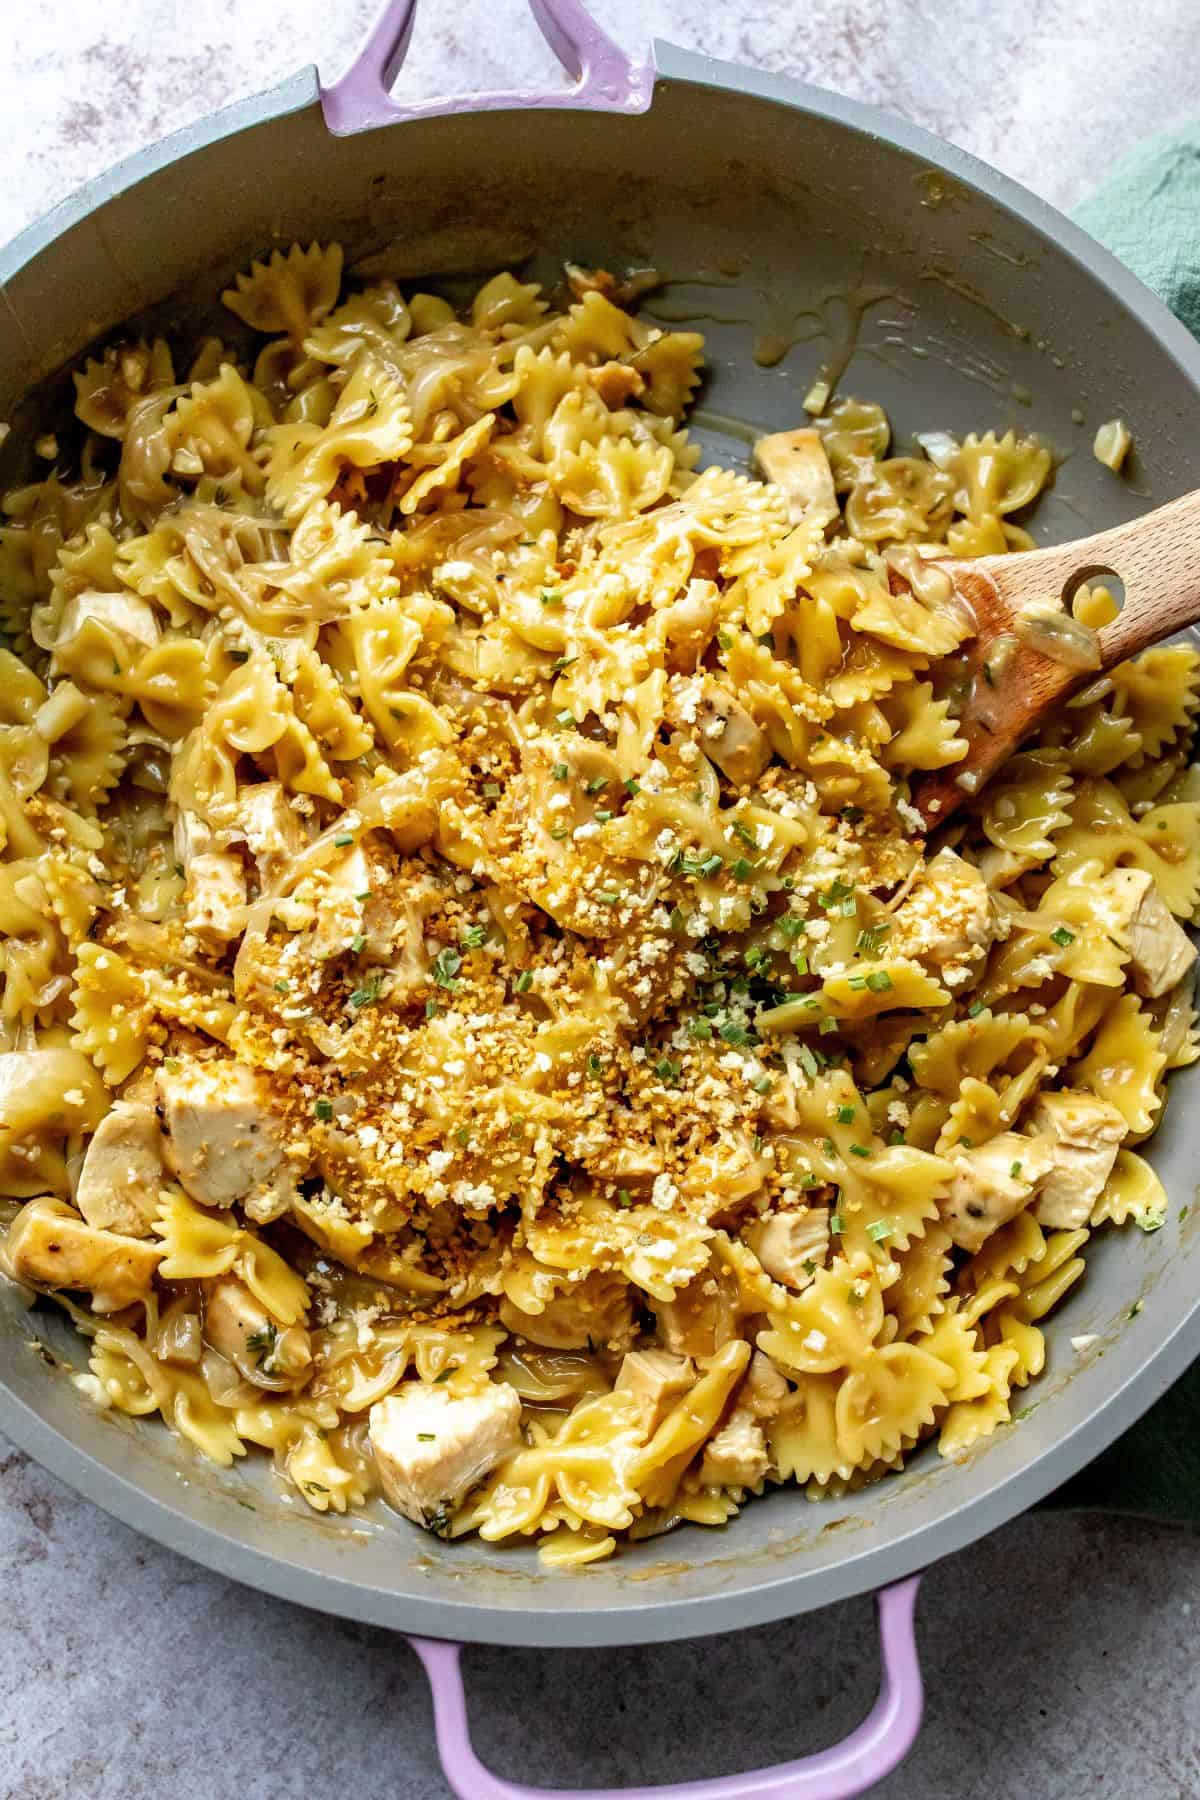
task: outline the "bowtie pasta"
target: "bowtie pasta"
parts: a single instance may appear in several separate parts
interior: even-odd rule
[[[802,1482],[814,1497],[876,1478],[931,1434],[953,1456],[998,1427],[1047,1356],[1040,1320],[1081,1273],[1088,1232],[1104,1223],[1161,1224],[1166,1197],[1136,1148],[1158,1123],[1167,1072],[1197,1059],[1186,921],[1198,906],[1197,789],[1188,760],[1200,675],[1191,647],[1156,648],[1080,692],[932,842],[911,800],[916,777],[955,764],[971,621],[912,546],[970,557],[1029,545],[1017,515],[1050,478],[1051,454],[1033,438],[931,434],[897,455],[881,408],[849,398],[756,446],[758,478],[704,468],[681,423],[700,377],[702,338],[639,318],[611,276],[571,266],[553,294],[502,273],[465,310],[383,280],[344,289],[340,251],[313,245],[254,265],[224,297],[239,326],[183,362],[166,342],[120,341],[75,373],[77,430],[39,442],[53,472],[7,495],[0,541],[0,832],[0,1170],[7,1276],[65,1305],[91,1349],[77,1383],[98,1405],[149,1415],[223,1465],[259,1445],[315,1509],[345,1511],[377,1492],[442,1537],[532,1538],[551,1562],[585,1562],[684,1520],[717,1525],[767,1483]],[[1074,601],[1081,628],[1104,623],[1113,602],[1097,589]]]

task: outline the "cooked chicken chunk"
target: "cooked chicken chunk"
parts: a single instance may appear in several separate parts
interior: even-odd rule
[[[192,857],[187,865],[186,928],[217,950],[240,934],[244,928],[247,897],[245,870],[239,857],[230,851],[209,851]]]
[[[149,603],[126,589],[115,591],[85,590],[73,596],[65,606],[56,636],[56,649],[51,661],[51,672],[57,672],[60,659],[68,660],[66,654],[71,643],[91,622],[117,635],[137,652],[152,647],[159,641],[160,629],[154,610]]]
[[[957,1167],[948,1200],[943,1202],[942,1213],[954,1244],[971,1253],[978,1251],[993,1232],[1021,1211],[1039,1189],[1051,1169],[1053,1158],[1045,1139],[1006,1132],[977,1147],[950,1151],[950,1161]]]
[[[292,1388],[305,1378],[313,1362],[309,1332],[299,1324],[282,1329],[252,1291],[235,1276],[224,1276],[205,1285],[204,1340],[237,1369],[244,1379],[267,1390],[280,1391]]]
[[[199,1203],[222,1208],[240,1201],[249,1217],[262,1223],[284,1213],[295,1192],[295,1177],[285,1157],[281,1129],[271,1110],[270,1087],[259,1073],[234,1059],[190,1061],[159,1071],[156,1082],[158,1111],[166,1162],[190,1195]]]
[[[94,1311],[101,1313],[117,1312],[147,1292],[163,1250],[158,1244],[94,1228],[62,1201],[47,1197],[29,1201],[14,1218],[2,1251],[3,1269],[17,1280],[48,1289],[85,1289],[91,1291]]]
[[[700,1469],[700,1481],[705,1484],[734,1487],[753,1487],[764,1479],[770,1461],[763,1430],[753,1414],[739,1407],[733,1411],[726,1423],[707,1441]]]
[[[970,973],[978,970],[984,953],[996,937],[997,924],[994,901],[980,872],[948,848],[939,852],[928,864],[921,878],[897,909],[888,943],[888,953],[915,959],[932,972],[945,975],[950,986],[961,986]]]
[[[1032,1117],[1033,1130],[1045,1138],[1053,1163],[1040,1191],[1034,1211],[1039,1223],[1055,1228],[1075,1229],[1086,1222],[1109,1177],[1119,1148],[1129,1129],[1118,1108],[1085,1092],[1066,1090],[1039,1095]]]
[[[648,1436],[655,1431],[680,1396],[692,1387],[696,1379],[695,1365],[690,1357],[677,1356],[666,1351],[652,1350],[629,1352],[623,1359],[615,1384],[616,1390],[633,1392],[643,1404]]]
[[[811,1206],[802,1211],[778,1213],[748,1228],[744,1236],[766,1272],[774,1280],[798,1291],[810,1282],[817,1267],[824,1265],[829,1250],[829,1208],[822,1206]]]
[[[91,1226],[143,1238],[151,1234],[163,1175],[158,1128],[152,1105],[119,1101],[101,1121],[88,1146],[75,1195],[76,1206]]]
[[[820,434],[810,426],[763,436],[754,445],[755,461],[764,478],[778,486],[787,498],[789,521],[793,524],[806,522],[823,528],[837,516],[838,507],[830,464]]]
[[[195,858],[211,851],[213,844],[213,834],[207,823],[194,812],[184,809],[176,814],[173,829],[173,840],[176,861],[187,871]]]
[[[267,879],[303,848],[306,840],[301,822],[289,805],[282,785],[275,781],[264,781],[241,787],[238,792],[236,805],[237,819],[236,834],[243,837],[261,875]]]
[[[767,739],[745,707],[717,681],[706,679],[696,707],[696,721],[699,727],[701,744],[706,754],[734,785],[745,786],[756,781],[770,761],[772,752]]]
[[[317,956],[327,957],[346,953],[359,937],[369,937],[366,909],[375,892],[377,878],[362,846],[357,844],[344,850],[336,860],[328,865],[320,882],[317,901],[317,917],[313,932],[312,948]],[[386,948],[386,937],[379,946],[370,941],[364,946],[370,954]]]
[[[1177,983],[1194,963],[1198,952],[1161,897],[1151,875],[1145,870],[1120,868],[1112,870],[1102,881],[1103,895],[1108,902],[1114,937],[1128,946],[1134,984],[1143,995],[1156,999]]]
[[[739,1408],[747,1411],[760,1420],[769,1420],[777,1416],[792,1391],[786,1379],[764,1353],[756,1349],[753,1353],[738,1394]]]
[[[450,1515],[467,1493],[519,1445],[520,1400],[514,1389],[498,1382],[464,1397],[451,1396],[444,1387],[409,1380],[370,1408],[368,1432],[386,1499],[404,1515],[434,1532],[444,1530]]]

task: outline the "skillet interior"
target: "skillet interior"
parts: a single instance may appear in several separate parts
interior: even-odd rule
[[[273,242],[339,236],[352,259],[399,240],[405,275],[486,270],[528,254],[549,274],[561,255],[613,265],[654,263],[672,282],[651,304],[707,333],[711,371],[697,435],[715,459],[741,461],[747,442],[733,421],[769,429],[797,423],[811,375],[843,335],[847,295],[875,290],[843,388],[884,402],[901,441],[915,428],[1037,428],[1065,459],[1032,525],[1039,538],[1066,538],[1119,521],[1200,483],[1196,422],[1200,353],[1154,300],[1039,203],[943,145],[834,97],[664,50],[653,110],[631,120],[570,113],[472,115],[338,140],[324,131],[311,72],[128,163],[25,235],[0,261],[6,329],[0,341],[0,409],[15,425],[0,462],[4,486],[25,473],[32,422],[62,402],[62,362],[133,314],[181,333],[212,326],[227,276]],[[573,1574],[543,1570],[531,1554],[467,1542],[448,1547],[383,1513],[323,1519],[279,1488],[261,1457],[226,1472],[201,1462],[159,1427],[99,1413],[27,1343],[36,1335],[70,1366],[83,1366],[83,1344],[47,1310],[27,1314],[7,1283],[0,1292],[0,1426],[57,1473],[135,1526],[234,1576],[331,1611],[443,1636],[531,1644],[647,1641],[741,1626],[808,1609],[899,1576],[991,1529],[1068,1476],[1145,1409],[1199,1346],[1200,1243],[1179,1210],[1194,1199],[1194,1153],[1184,1117],[1200,1091],[1200,1067],[1180,1073],[1151,1155],[1173,1201],[1168,1226],[1154,1236],[1109,1233],[1090,1246],[1087,1275],[1051,1323],[1049,1371],[1029,1393],[1025,1417],[952,1466],[927,1447],[899,1478],[815,1507],[798,1490],[775,1490],[720,1533],[690,1527]],[[1138,449],[1121,481],[1089,455],[1095,425],[1118,413],[1132,424]],[[758,367],[753,352],[794,329],[804,336],[775,367]],[[1099,1340],[1083,1357],[1068,1342],[1084,1332]]]

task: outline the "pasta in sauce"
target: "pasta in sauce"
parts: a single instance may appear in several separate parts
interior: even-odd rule
[[[767,1483],[800,1482],[815,1496],[877,1478],[930,1434],[951,1457],[996,1429],[1047,1356],[1040,1320],[1082,1273],[1088,1233],[1102,1224],[1160,1225],[1166,1197],[1137,1147],[1159,1121],[1166,1073],[1197,1058],[1187,921],[1198,904],[1195,651],[1159,647],[1084,690],[930,843],[910,800],[910,781],[963,755],[956,719],[972,622],[914,546],[966,557],[1029,545],[1014,518],[1050,479],[1051,455],[1035,438],[933,434],[897,455],[881,408],[849,398],[757,447],[759,480],[698,464],[682,422],[701,373],[702,338],[640,320],[609,277],[573,267],[556,297],[505,272],[481,287],[467,312],[385,281],[345,291],[339,249],[311,246],[255,265],[224,298],[262,346],[245,354],[208,339],[185,368],[165,342],[119,342],[76,373],[79,465],[7,494],[0,543],[0,831],[0,1166],[6,1275],[61,1300],[91,1345],[79,1383],[98,1405],[149,1415],[223,1465],[259,1446],[315,1509],[346,1511],[376,1492],[439,1535],[534,1539],[551,1561],[586,1562],[682,1520],[718,1525]],[[1075,598],[1079,626],[1103,624],[1112,602],[1100,589]]]

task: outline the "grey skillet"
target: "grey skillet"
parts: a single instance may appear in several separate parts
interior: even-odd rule
[[[633,64],[591,26],[577,0],[534,0],[538,21],[576,79],[558,94],[470,96],[401,110],[385,91],[401,55],[413,5],[393,0],[354,69],[323,94],[315,68],[197,123],[103,174],[0,252],[0,414],[14,425],[0,462],[3,486],[25,473],[39,413],[59,392],[56,372],[96,337],[138,313],[184,332],[216,316],[219,287],[271,242],[341,238],[351,261],[399,241],[413,277],[490,268],[526,256],[549,271],[564,256],[611,266],[653,263],[673,278],[664,298],[671,316],[694,315],[708,337],[711,372],[698,434],[713,459],[745,459],[745,426],[772,431],[800,422],[800,401],[818,368],[854,356],[843,386],[883,402],[900,436],[922,428],[1036,427],[1067,457],[1032,527],[1042,541],[1083,537],[1200,485],[1200,350],[1164,307],[1105,252],[1046,205],[971,158],[904,123],[833,95],[658,44],[652,64]],[[1184,1224],[1197,1164],[1200,1066],[1181,1072],[1150,1154],[1173,1201],[1167,1227],[1153,1236],[1101,1236],[1089,1247],[1088,1272],[1051,1325],[1049,1370],[1028,1397],[1039,1404],[957,1464],[924,1449],[900,1476],[819,1506],[789,1488],[771,1492],[720,1532],[689,1527],[577,1572],[551,1572],[531,1556],[469,1540],[448,1546],[387,1516],[320,1517],[283,1493],[262,1458],[225,1472],[200,1462],[162,1429],[98,1412],[29,1342],[34,1336],[70,1366],[82,1363],[82,1344],[44,1312],[26,1314],[13,1287],[0,1290],[0,1429],[76,1489],[159,1541],[224,1573],[309,1606],[438,1638],[526,1645],[597,1645],[655,1641],[746,1627],[897,1582],[1018,1514],[1095,1456],[1163,1392],[1200,1349],[1200,1209]],[[915,1730],[920,1690],[899,1645],[912,1592],[894,1587],[885,1607],[899,1636],[890,1647],[889,1749],[736,1791],[842,1795],[881,1775]],[[1087,453],[1097,424],[1116,413],[1130,421],[1138,448],[1130,479],[1117,479]],[[453,1777],[463,1793],[514,1793],[458,1764]],[[453,1691],[445,1691],[445,1750],[453,1757]],[[1082,1356],[1068,1342],[1083,1333],[1096,1341]]]

